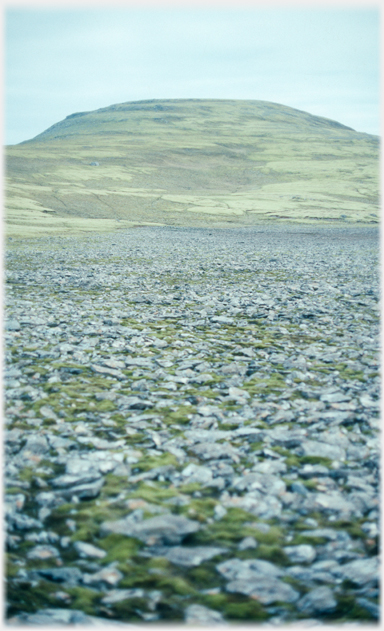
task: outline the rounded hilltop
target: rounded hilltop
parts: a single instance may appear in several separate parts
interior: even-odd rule
[[[146,223],[182,226],[245,226],[267,221],[374,223],[378,222],[379,137],[357,132],[337,122],[279,104],[263,101],[192,99],[167,99],[120,103],[89,112],[73,113],[32,139],[7,148],[8,204],[8,222],[16,231],[28,222],[40,230],[50,230],[67,220],[67,229],[108,229]]]

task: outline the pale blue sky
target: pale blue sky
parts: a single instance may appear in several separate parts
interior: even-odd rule
[[[224,7],[207,9],[126,8],[40,9],[20,8],[7,10],[5,25],[5,143],[14,144],[33,137],[71,113],[96,109],[116,103],[155,98],[199,98],[258,99],[276,102],[336,120],[359,131],[379,134],[379,11],[373,8],[305,8],[237,9]]]

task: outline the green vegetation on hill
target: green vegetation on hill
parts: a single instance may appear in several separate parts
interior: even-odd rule
[[[267,221],[374,223],[378,221],[379,138],[355,131],[338,123],[278,104],[262,101],[192,100],[159,100],[124,103],[93,111],[72,114],[33,139],[7,148],[6,218],[8,235],[25,236],[58,231],[108,230],[147,223],[181,226],[245,226]]]

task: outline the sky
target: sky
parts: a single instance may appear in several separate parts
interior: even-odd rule
[[[95,110],[112,104],[138,100],[177,98],[258,99],[283,104],[340,122],[358,131],[380,134],[379,105],[379,13],[377,8],[276,6],[271,8],[199,5],[195,7],[156,6],[139,9],[131,6],[93,7],[10,7],[5,12],[5,60],[4,64],[5,144],[15,144],[33,137],[74,112]]]

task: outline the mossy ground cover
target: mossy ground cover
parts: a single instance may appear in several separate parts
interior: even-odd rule
[[[140,225],[211,226],[227,227],[271,222],[332,223],[378,222],[378,139],[284,106],[260,101],[171,100],[157,102],[178,112],[166,126],[159,124],[154,104],[124,103],[66,120],[32,140],[7,149],[7,233],[14,238],[35,237],[45,234],[73,234],[88,231],[107,231]],[[97,153],[99,166],[91,166]],[[118,110],[126,112],[124,118],[119,118]]]

